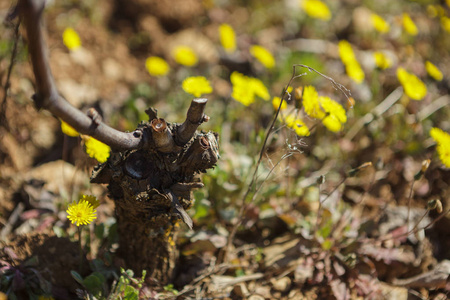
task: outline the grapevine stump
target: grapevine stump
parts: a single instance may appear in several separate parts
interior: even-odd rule
[[[217,135],[211,132],[186,132],[190,122],[195,127],[209,118],[205,115],[192,112],[205,103],[207,99],[194,99],[188,112],[188,116],[185,123],[181,124],[166,123],[163,119],[158,119],[155,110],[148,110],[150,122],[141,125],[137,128],[148,134],[152,141],[147,148],[143,149],[120,152],[114,152],[106,163],[100,165],[94,170],[91,182],[108,184],[109,195],[115,203],[119,238],[119,254],[126,263],[127,267],[139,273],[145,269],[149,275],[163,284],[168,283],[173,277],[178,254],[176,246],[176,238],[180,219],[192,229],[192,221],[186,212],[193,204],[191,193],[192,189],[203,187],[199,175],[215,165],[219,157]],[[197,114],[197,120],[190,118]]]

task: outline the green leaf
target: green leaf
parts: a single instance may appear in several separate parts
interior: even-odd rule
[[[103,285],[106,281],[104,276],[100,273],[99,272],[95,272],[87,276],[83,281],[83,285],[87,290],[93,294],[96,294],[102,291]]]
[[[101,240],[104,238],[105,231],[105,227],[104,224],[98,224],[98,225],[96,224],[94,228],[94,232],[96,237]]]
[[[201,200],[197,200],[195,204],[195,213],[193,217],[193,219],[198,220],[202,218],[207,217],[209,214],[209,210],[211,206],[211,204],[209,200],[205,199],[202,198]]]
[[[326,239],[321,245],[323,250],[330,250],[333,245],[333,243],[331,239]]]
[[[103,261],[99,259],[93,259],[91,262],[92,267],[91,265],[92,270],[100,272],[105,270],[105,265]]]
[[[70,272],[72,276],[79,284],[83,285],[83,279],[80,274],[75,271],[71,270],[73,271],[70,271]]]
[[[139,291],[133,287],[131,286],[127,286],[125,289],[124,296],[123,300],[139,300]]]

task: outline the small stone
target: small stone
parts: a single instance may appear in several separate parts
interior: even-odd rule
[[[270,290],[271,290],[269,286],[257,286],[254,291],[254,292],[256,295],[260,295],[264,298],[270,299],[271,298],[271,294]],[[253,300],[257,300],[256,298]]]
[[[381,292],[384,298],[384,299],[391,300],[404,300],[408,299],[408,289],[404,287],[397,286],[393,286],[388,284],[382,283],[380,283]]]
[[[288,277],[284,277],[277,280],[273,279],[272,278],[271,282],[273,286],[274,290],[278,291],[282,293],[287,292],[290,287],[291,283],[291,279]]]

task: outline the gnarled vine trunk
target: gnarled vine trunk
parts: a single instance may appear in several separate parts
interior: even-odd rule
[[[192,227],[192,221],[186,212],[192,205],[191,190],[203,186],[198,175],[215,165],[219,157],[216,133],[204,133],[194,132],[192,138],[186,141],[177,136],[183,125],[169,124],[150,113],[151,122],[139,127],[144,132],[149,132],[154,141],[162,141],[157,136],[164,136],[164,143],[155,142],[145,149],[120,152],[114,152],[107,162],[99,166],[94,172],[91,182],[96,183],[107,183],[111,198],[115,200],[119,240],[119,254],[126,263],[127,267],[139,273],[145,269],[150,276],[164,284],[172,279],[178,255],[176,247],[176,238],[180,220],[184,221],[188,226]]]

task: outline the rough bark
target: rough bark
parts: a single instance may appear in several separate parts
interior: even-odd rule
[[[205,133],[194,132],[192,137],[186,144],[179,146],[174,143],[177,133],[182,132],[183,125],[171,124],[153,116],[154,120],[140,126],[140,130],[147,131],[152,138],[153,142],[149,148],[144,149],[113,153],[107,162],[97,167],[90,182],[97,183],[107,183],[111,198],[115,200],[119,239],[119,255],[125,260],[127,267],[139,273],[145,268],[150,276],[164,284],[170,281],[173,277],[178,256],[176,241],[180,220],[192,228],[192,221],[186,212],[193,204],[191,193],[192,189],[202,187],[199,174],[214,166],[219,158],[216,134],[211,132]]]

